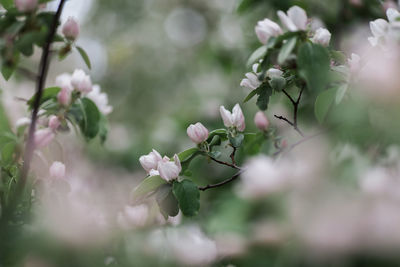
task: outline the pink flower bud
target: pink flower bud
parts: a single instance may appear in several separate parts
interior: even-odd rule
[[[148,174],[149,172],[150,174],[151,170],[156,170],[158,166],[158,162],[162,160],[162,158],[160,154],[154,149],[152,149],[154,150],[147,155],[144,155],[139,158],[139,161],[142,166],[146,171]]]
[[[57,97],[58,103],[65,107],[69,105],[71,100],[71,93],[69,89],[70,88],[65,87],[64,86],[58,94]]]
[[[71,83],[75,90],[76,90],[82,93],[89,93],[91,90],[92,92],[92,83],[89,75],[86,75],[84,71],[80,69],[78,69],[73,72],[71,80]]]
[[[178,156],[175,153],[174,158],[174,162],[170,161],[168,157],[164,157],[162,160],[158,162],[158,166],[157,170],[158,170],[161,177],[162,178],[167,181],[170,181],[174,179],[178,178],[179,175],[182,169]]]
[[[261,21],[258,21],[256,26],[255,29],[256,34],[261,43],[266,44],[267,44],[268,41],[270,37],[274,37],[278,36],[282,34],[282,30],[278,24],[268,19],[265,19]]]
[[[189,137],[194,143],[199,144],[207,140],[209,133],[208,129],[203,126],[200,122],[197,123],[193,125],[192,123],[187,129],[187,133]]]
[[[38,0],[15,0],[15,5],[18,11],[23,12],[31,12],[35,10],[38,4]]]
[[[44,128],[46,129],[41,129],[36,131],[34,137],[34,143],[36,148],[41,148],[46,146],[54,139],[55,135],[51,129],[49,128]]]
[[[57,116],[53,115],[51,117],[50,115],[49,121],[49,125],[48,123],[49,128],[53,130],[54,131],[56,131],[59,126],[60,126],[60,122]]]
[[[265,116],[264,112],[260,111],[258,111],[255,116],[254,119],[254,120],[256,127],[262,131],[266,131],[267,130],[269,125],[269,121],[267,117]]]
[[[67,21],[64,24],[62,28],[62,32],[63,34],[67,39],[74,40],[78,37],[80,30],[79,25],[73,17],[69,17]]]
[[[63,163],[56,161],[52,163],[49,170],[50,176],[54,178],[61,179],[65,177],[65,165]]]

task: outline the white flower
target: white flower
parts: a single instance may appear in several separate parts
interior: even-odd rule
[[[283,75],[283,71],[280,70],[275,68],[271,68],[267,70],[266,75],[270,78],[277,77],[281,77]]]
[[[386,12],[387,17],[390,23],[391,22],[396,22],[396,18],[397,20],[400,16],[400,12],[393,8],[388,8]]]
[[[305,11],[301,8],[297,6],[293,6],[287,11],[287,15],[282,11],[278,11],[277,13],[282,23],[288,30],[293,32],[301,30],[306,30],[307,22],[307,16]]]
[[[86,75],[84,71],[80,69],[78,69],[74,71],[71,78],[71,83],[75,90],[76,90],[82,93],[89,93],[92,89],[92,83],[89,75]]]
[[[236,127],[239,131],[243,131],[245,128],[245,119],[239,104],[236,104],[233,109],[231,114],[231,112],[227,110],[226,110],[224,106],[220,106],[220,113],[223,120],[225,126],[229,128],[230,127]]]
[[[199,122],[195,124],[191,124],[187,129],[187,133],[189,137],[194,143],[199,144],[207,140],[209,133],[208,129],[203,126],[204,125]]]
[[[146,225],[149,215],[149,209],[147,205],[141,204],[142,205],[132,206],[125,206],[123,211],[118,213],[117,217],[117,221],[120,226],[124,229],[132,229],[138,227],[142,227]]]
[[[157,169],[161,177],[162,178],[167,181],[170,181],[174,179],[178,178],[179,175],[182,169],[180,161],[177,155],[175,153],[174,157],[174,161],[170,161],[170,159],[169,158],[165,156],[162,160],[158,162],[158,166]]]
[[[151,170],[156,170],[158,166],[158,162],[162,160],[162,158],[160,154],[154,149],[148,155],[144,155],[139,158],[139,161],[143,168],[145,169],[147,173],[150,173]]]
[[[61,162],[56,161],[52,163],[49,170],[50,176],[57,179],[61,179],[65,177],[65,165]]]
[[[38,4],[38,0],[15,0],[15,5],[18,11],[23,12],[30,12],[35,10]]]
[[[41,148],[46,146],[54,139],[55,135],[52,129],[48,128],[44,128],[46,129],[40,129],[36,131],[34,135],[34,139],[35,147],[37,148]]]
[[[69,105],[71,100],[71,91],[66,87],[62,87],[60,91],[57,96],[58,103],[63,106],[65,107]]]
[[[23,118],[18,119],[15,124],[16,129],[30,125],[31,121],[31,119],[26,117],[21,117]]]
[[[320,44],[324,46],[328,46],[331,38],[331,34],[327,29],[323,28],[318,28],[320,29],[317,29],[314,36],[311,40],[314,43]]]
[[[262,131],[266,131],[267,130],[269,125],[269,121],[264,112],[260,111],[258,111],[255,116],[254,119],[254,120],[256,127]]]
[[[262,82],[258,79],[259,72],[257,72],[259,65],[259,63],[255,63],[252,67],[253,72],[250,72],[245,74],[246,78],[242,79],[240,86],[253,90],[257,88],[261,85]]]
[[[240,184],[238,187],[238,194],[246,198],[257,198],[267,196],[273,193],[281,192],[286,188],[287,184],[287,180],[283,171],[277,163],[272,158],[265,156],[259,156],[250,160],[245,166],[246,171],[242,174],[242,178]]]
[[[268,19],[263,19],[265,20],[258,21],[256,26],[255,27],[255,31],[257,36],[261,43],[266,44],[267,44],[268,41],[270,37],[274,37],[278,36],[282,34],[282,30],[278,24]]]
[[[102,114],[107,115],[112,112],[113,108],[112,106],[108,105],[108,96],[106,93],[102,92],[101,93],[101,89],[99,85],[93,85],[92,90],[92,91],[87,94],[86,97],[90,99],[95,103],[99,110]]]
[[[69,17],[62,27],[62,32],[63,34],[67,39],[74,40],[78,37],[80,30],[79,25],[73,17]]]
[[[370,28],[373,35],[373,37],[369,37],[368,40],[372,46],[377,46],[380,40],[385,38],[386,35],[389,29],[389,24],[386,20],[382,19],[378,19],[371,22],[370,23]]]
[[[49,121],[49,125],[48,123],[49,128],[53,130],[54,131],[58,130],[57,129],[60,125],[61,124],[57,116],[53,115],[51,117],[50,115]]]
[[[351,72],[358,72],[356,71],[360,70],[361,65],[360,64],[360,60],[361,60],[360,56],[354,53],[352,53],[351,56],[352,57],[348,59],[348,62],[350,69]]]

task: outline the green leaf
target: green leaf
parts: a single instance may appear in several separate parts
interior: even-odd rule
[[[336,88],[331,88],[333,89],[326,90],[319,94],[316,100],[314,108],[315,115],[319,123],[322,124],[325,119],[328,112],[335,99],[336,95]]]
[[[212,139],[209,143],[210,148],[211,147],[213,146],[217,146],[221,144],[221,140],[220,136],[216,135],[215,136],[214,135]]]
[[[331,58],[336,62],[343,65],[346,64],[347,60],[347,57],[343,52],[339,51],[331,50],[330,53]]]
[[[165,215],[173,217],[177,215],[178,215],[179,211],[178,202],[175,197],[172,191],[172,186],[169,184],[164,184],[159,187],[156,194],[156,200],[162,214]]]
[[[212,158],[218,159],[221,155],[222,153],[219,151],[212,151],[208,153]]]
[[[135,201],[151,192],[155,191],[157,189],[162,185],[168,183],[158,175],[156,176],[150,176],[146,178],[136,187],[132,193],[132,197],[133,201]]]
[[[308,89],[314,92],[320,92],[324,90],[329,80],[330,61],[329,54],[326,48],[320,45],[307,42],[301,45],[299,49],[298,58],[298,64],[301,76],[306,80]]]
[[[180,208],[184,216],[194,216],[198,213],[200,206],[200,194],[197,186],[192,181],[185,179],[180,182],[176,180],[173,184],[173,193],[178,201]]]
[[[107,119],[104,115],[100,113],[99,130],[99,135],[101,144],[104,144],[105,140],[106,141],[108,134],[108,123]]]
[[[15,66],[13,66],[3,65],[1,69],[2,74],[5,80],[8,81],[12,75],[15,70]]]
[[[273,90],[277,91],[281,91],[285,88],[286,84],[286,82],[285,78],[281,77],[277,77],[273,76],[269,82],[269,83]]]
[[[43,90],[42,96],[40,100],[40,105],[41,105],[45,102],[51,99],[56,99],[57,96],[61,89],[60,87],[48,87]],[[28,103],[29,107],[32,108],[36,94],[34,96],[29,99],[27,103]]]
[[[80,128],[83,134],[86,138],[90,139],[94,138],[98,134],[100,127],[100,113],[95,103],[91,100],[87,98],[82,98],[80,104],[81,102],[81,109],[83,113],[83,118],[79,123]]]
[[[258,48],[252,53],[247,62],[246,65],[249,67],[258,60],[262,58],[267,52],[268,49],[266,45],[265,45]]]
[[[20,37],[15,43],[16,48],[24,55],[27,56],[31,56],[33,53],[33,46],[36,42],[37,43],[39,44],[43,42],[46,36],[47,35],[41,32],[29,32],[20,36]]]
[[[343,84],[339,86],[336,93],[335,103],[338,104],[340,104],[344,97],[346,93],[348,88],[348,84]]]
[[[254,155],[259,153],[262,145],[266,140],[266,138],[262,132],[258,132],[260,133],[248,133],[244,134],[244,150],[246,154],[250,155]]]
[[[229,140],[233,147],[238,148],[242,145],[244,139],[244,135],[240,133],[235,136],[233,136],[229,135]]]
[[[13,7],[14,5],[14,0],[0,0],[0,4],[6,9],[8,10],[9,9]]]
[[[78,46],[76,47],[78,51],[88,68],[91,69],[91,63],[89,58],[87,54],[84,49]]]
[[[182,152],[178,153],[179,160],[182,162],[186,161],[187,160],[195,153],[199,151],[198,148],[191,148],[189,149],[188,149]]]
[[[266,110],[268,107],[269,99],[272,94],[272,89],[269,85],[265,83],[262,87],[260,91],[259,96],[257,100],[256,105],[262,110]]]
[[[2,164],[8,164],[12,162],[15,149],[16,145],[15,142],[10,142],[8,143],[2,147],[1,152],[1,158]]]
[[[259,93],[260,90],[258,89],[259,88],[255,89],[249,93],[245,99],[242,101],[245,103],[252,99],[255,95]]]
[[[278,64],[280,64],[280,65],[284,63],[290,54],[293,50],[297,42],[297,36],[294,36],[286,41],[283,45],[278,55]]]
[[[209,138],[208,136],[207,142],[210,143],[214,137],[214,136],[218,135],[221,139],[222,141],[227,140],[227,130],[225,129],[217,129],[215,130],[214,130],[209,133]]]

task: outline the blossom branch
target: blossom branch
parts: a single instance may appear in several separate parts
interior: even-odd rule
[[[291,102],[293,106],[294,111],[293,118],[293,122],[282,116],[274,115],[275,118],[282,120],[286,122],[290,125],[303,137],[305,136],[303,132],[299,129],[298,124],[298,108],[302,94],[304,90],[304,86],[300,91],[298,98],[295,100],[284,90],[282,90],[287,97],[288,97]]]
[[[61,15],[65,2],[65,0],[61,0],[58,7],[53,19],[43,50],[40,62],[39,67],[36,86],[36,92],[33,105],[32,113],[27,142],[25,147],[25,151],[21,173],[20,178],[17,185],[16,197],[17,199],[22,192],[25,186],[33,154],[34,149],[34,136],[40,103],[48,70],[50,57],[51,46],[57,30],[59,19]]]

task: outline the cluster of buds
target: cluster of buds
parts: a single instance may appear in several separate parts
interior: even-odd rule
[[[54,115],[53,115],[49,117],[49,119],[48,124],[46,128],[39,129],[35,131],[34,138],[34,143],[36,148],[41,148],[45,147],[51,143],[55,137],[57,129],[58,129],[61,123],[58,117]]]
[[[285,13],[282,11],[278,11],[277,14],[281,22],[286,29],[291,32],[306,31],[308,24],[308,20],[306,12],[301,8],[297,6],[293,6]],[[255,28],[256,35],[261,43],[266,44],[271,37],[276,37],[284,33],[280,26],[276,23],[268,19],[263,20],[258,22]],[[320,28],[316,30],[311,41],[325,46],[329,45],[331,35],[328,29]]]
[[[153,149],[154,150],[147,155],[144,155],[139,158],[139,161],[147,173],[151,176],[158,175],[162,178],[168,182],[178,178],[179,175],[182,169],[179,157],[175,154],[173,158],[174,160],[172,162],[168,156],[161,157],[160,153]]]

